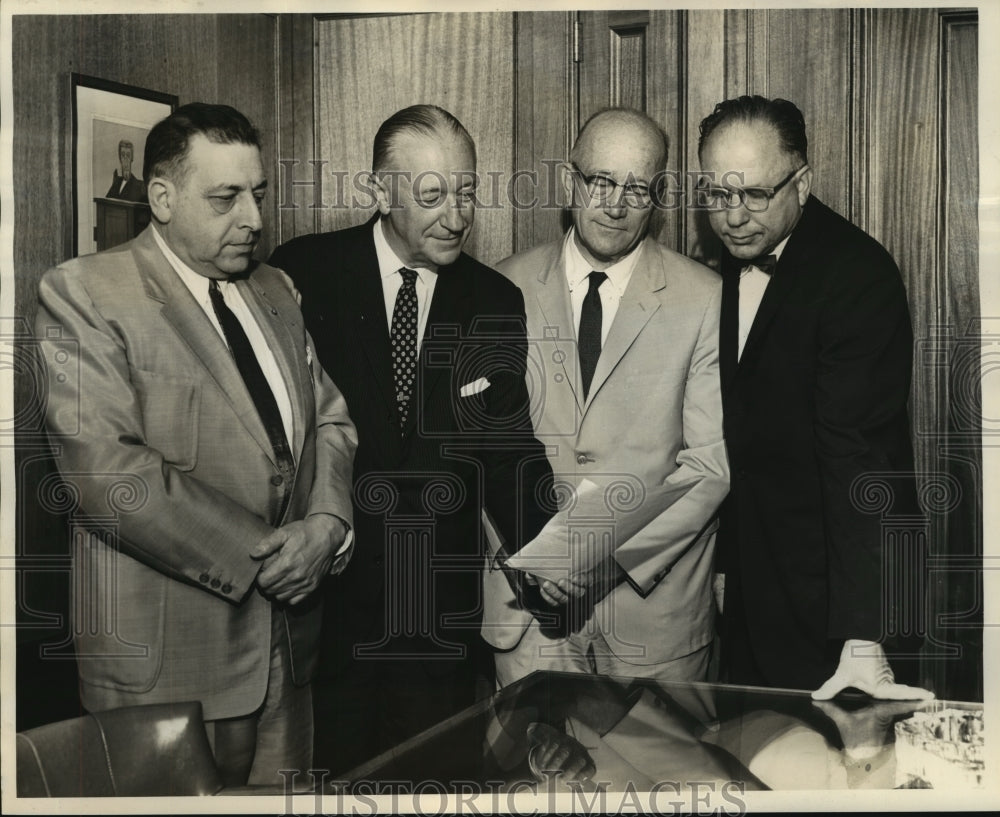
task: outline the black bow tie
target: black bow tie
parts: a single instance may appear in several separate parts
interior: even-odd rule
[[[777,257],[773,254],[768,254],[759,256],[749,261],[746,266],[754,266],[762,272],[768,275],[772,275],[776,267],[777,261]]]

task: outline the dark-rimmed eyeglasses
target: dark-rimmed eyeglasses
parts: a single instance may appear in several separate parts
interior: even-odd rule
[[[742,206],[751,212],[762,212],[767,210],[772,199],[803,170],[809,166],[805,164],[790,173],[778,183],[772,187],[753,186],[749,187],[724,187],[712,185],[708,185],[698,188],[699,202],[702,206],[709,210],[735,209]]]
[[[648,186],[635,183],[630,180],[620,183],[608,176],[601,174],[586,175],[575,163],[569,162],[573,171],[581,177],[592,203],[605,206],[611,203],[620,201],[620,205],[633,209],[646,209],[652,205],[652,195]]]

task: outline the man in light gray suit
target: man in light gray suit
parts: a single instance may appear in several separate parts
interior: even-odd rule
[[[712,571],[715,511],[728,491],[728,468],[723,440],[718,360],[720,281],[712,271],[662,246],[647,234],[657,186],[667,157],[666,140],[661,128],[639,111],[613,109],[596,114],[585,125],[559,175],[571,203],[573,226],[562,239],[512,256],[497,266],[524,292],[529,339],[535,339],[533,370],[541,374],[529,383],[536,436],[547,445],[555,477],[576,488],[586,479],[599,485],[627,481],[640,494],[662,487],[671,488],[673,501],[596,569],[552,581],[530,577],[555,611],[571,602],[584,605],[584,619],[554,632],[519,604],[502,571],[490,570],[485,577],[484,637],[494,645],[498,683],[504,685],[541,668],[694,681],[705,678],[713,632]]]
[[[44,274],[36,327],[48,373],[47,424],[63,479],[78,499],[73,536],[74,629],[83,706],[93,711],[131,705],[200,700],[224,783],[280,783],[280,769],[308,769],[312,759],[310,678],[316,661],[321,612],[313,592],[325,574],[343,569],[350,554],[351,476],[356,437],[343,398],[316,361],[290,280],[278,270],[251,260],[262,228],[260,208],[266,187],[258,133],[244,116],[228,106],[191,103],[154,126],[147,139],[144,170],[154,222],[137,238],[106,252],[74,259]]]

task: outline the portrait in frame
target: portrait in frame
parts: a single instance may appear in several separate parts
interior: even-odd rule
[[[146,136],[153,125],[168,115],[177,107],[178,99],[175,95],[74,73],[72,77],[73,125],[74,250],[77,255],[99,251],[130,237],[150,221],[142,171]]]

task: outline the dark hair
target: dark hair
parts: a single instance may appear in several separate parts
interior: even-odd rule
[[[771,100],[758,95],[749,96],[745,95],[718,103],[712,113],[703,119],[699,127],[698,151],[700,156],[705,144],[714,131],[723,125],[735,122],[747,123],[756,122],[763,122],[772,126],[777,132],[781,147],[785,153],[796,157],[804,164],[808,162],[806,129],[803,114],[795,104],[787,100],[779,98]]]
[[[472,153],[474,162],[476,158],[475,143],[466,129],[454,115],[439,106],[427,104],[417,104],[398,111],[382,123],[374,137],[372,167],[375,172],[387,167],[396,140],[401,134],[408,133],[430,136],[437,136],[449,133],[457,136],[465,141]]]
[[[131,140],[123,139],[118,142],[118,152],[120,156],[122,148],[126,146],[134,151],[134,146]]]
[[[243,114],[230,106],[195,102],[180,107],[154,126],[147,137],[144,150],[143,176],[148,181],[157,176],[169,178],[176,184],[182,184],[186,175],[186,161],[192,136],[202,134],[210,141],[220,144],[240,143],[261,148],[260,133]]]

